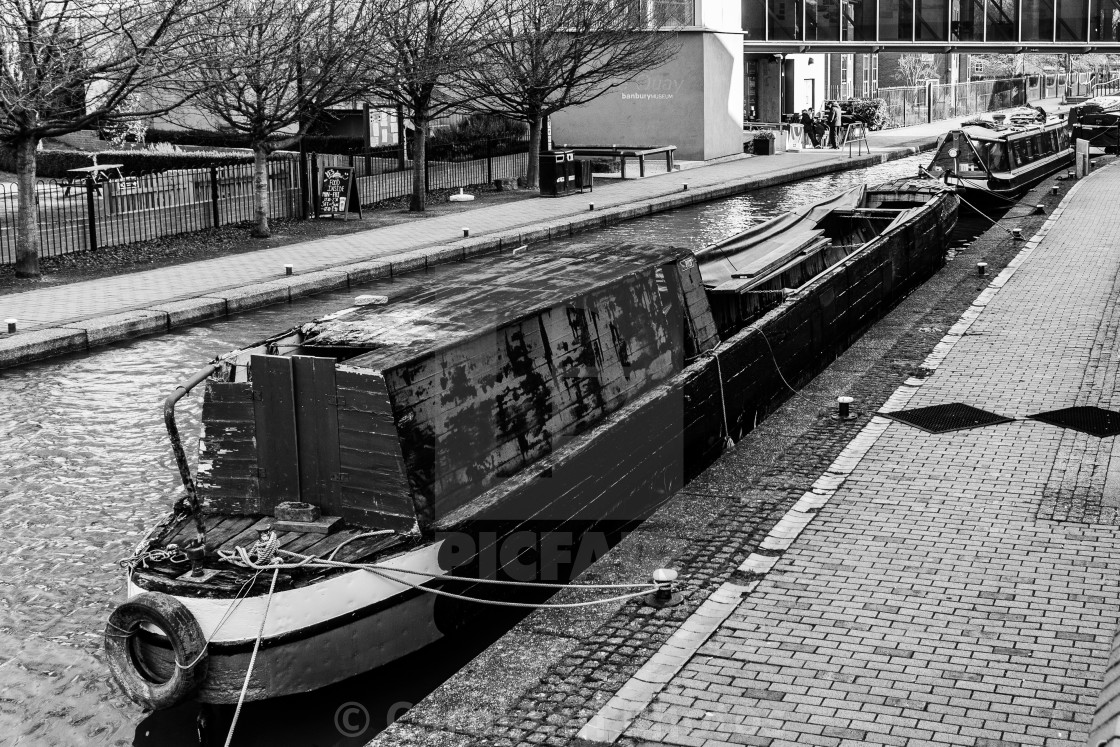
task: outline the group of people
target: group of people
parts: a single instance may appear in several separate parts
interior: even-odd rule
[[[825,133],[828,137],[828,147],[835,149],[839,148],[839,133],[842,117],[842,111],[837,101],[825,102],[822,112],[816,113],[807,108],[802,110],[800,121],[814,148],[822,148]]]

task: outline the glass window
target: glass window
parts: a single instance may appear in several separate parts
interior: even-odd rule
[[[1053,0],[1022,0],[1022,40],[1027,41],[1052,41],[1054,28]]]
[[[875,23],[877,8],[877,0],[842,0],[841,7],[843,14],[841,22],[842,39],[849,41],[872,41],[876,39],[876,32]]]
[[[961,41],[983,41],[984,0],[950,0],[950,25],[951,39]]]
[[[1091,41],[1120,41],[1120,0],[1091,0]]]
[[[805,0],[806,10],[806,40],[833,41],[839,40],[840,8],[840,0]]]
[[[802,40],[802,30],[801,26],[802,18],[802,0],[769,0],[768,5],[769,11],[770,39],[777,40]]]
[[[742,25],[745,40],[765,40],[765,24],[766,0],[742,0]]]
[[[988,10],[987,17],[987,42],[1016,41],[1018,32],[1017,26],[1016,5],[1015,0],[988,0],[987,5]]]
[[[913,32],[913,13],[912,0],[898,0],[894,2],[884,0],[879,6],[880,39],[884,41],[911,41]]]
[[[1009,143],[1012,168],[1016,168],[1026,163],[1024,147],[1023,141],[1015,141]]]
[[[999,171],[1007,171],[1009,167],[1008,162],[1008,156],[1004,144],[1000,143],[991,143],[988,153],[988,162],[989,170],[994,172]]]
[[[948,0],[915,0],[915,36],[917,40],[926,41],[942,41],[948,39]]]
[[[1057,0],[1057,41],[1085,41],[1088,30],[1088,0]]]

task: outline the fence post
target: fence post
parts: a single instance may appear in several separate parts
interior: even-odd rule
[[[319,210],[318,185],[317,181],[318,173],[318,154],[314,152],[311,155],[309,182],[314,217],[319,219],[320,215]]]
[[[305,220],[309,218],[310,181],[307,154],[304,153],[302,139],[300,142],[299,165],[297,171],[297,177],[299,181],[300,203],[300,209],[299,213],[300,219]]]
[[[87,217],[89,240],[89,250],[96,250],[98,247],[97,243],[96,212],[94,196],[96,189],[96,185],[93,176],[91,175],[86,177]]]
[[[488,139],[486,142],[487,177],[487,184],[493,185],[492,164],[492,140]]]
[[[426,154],[424,163],[425,183],[424,185],[426,193],[432,191],[431,179],[430,174],[430,162]]]
[[[216,229],[220,224],[219,201],[220,196],[218,182],[218,172],[217,167],[212,166],[210,169],[210,178],[212,210],[212,226]]]
[[[927,114],[927,123],[933,122],[933,90],[932,83],[927,80],[925,84],[925,90]]]

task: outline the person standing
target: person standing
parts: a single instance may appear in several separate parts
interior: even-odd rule
[[[808,109],[803,109],[801,113],[800,123],[802,124],[804,132],[809,138],[814,148],[819,148],[820,144],[819,139],[815,130],[815,125],[813,118]]]
[[[830,148],[835,149],[839,149],[838,137],[838,133],[841,122],[842,115],[840,107],[838,102],[832,101],[829,106],[827,119],[829,131]]]

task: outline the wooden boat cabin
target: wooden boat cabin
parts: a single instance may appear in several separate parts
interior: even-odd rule
[[[1043,122],[1026,123],[1023,116],[1011,120],[1011,124],[985,119],[973,119],[943,136],[928,170],[931,175],[941,179],[947,184],[965,193],[965,199],[973,202],[995,196],[1012,198],[1047,176],[1067,166],[1073,159],[1070,122],[1068,118],[1052,117]]]
[[[353,307],[222,357],[219,370],[206,382],[197,488],[210,513],[270,515],[278,502],[302,501],[358,526],[404,529],[427,526],[543,456],[682,369],[685,359],[718,344],[694,257],[688,250],[662,247],[596,245],[478,259],[384,283],[371,293],[384,293],[384,303]]]

